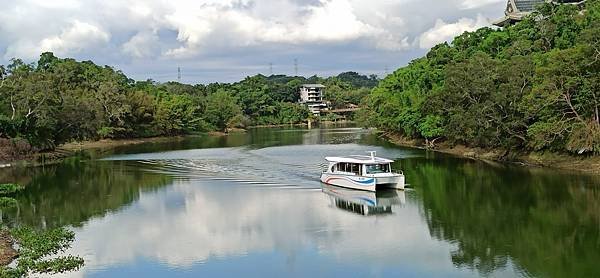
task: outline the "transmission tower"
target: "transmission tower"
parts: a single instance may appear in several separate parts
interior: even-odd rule
[[[271,77],[273,74],[273,64],[271,61],[269,64],[269,70]]]
[[[178,83],[181,83],[181,69],[182,68],[178,67],[178,73],[177,77]]]
[[[296,57],[294,60],[294,68],[295,76],[298,76],[298,60]]]

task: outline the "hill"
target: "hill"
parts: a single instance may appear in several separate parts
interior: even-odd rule
[[[572,5],[545,4],[523,21],[503,29],[482,28],[473,32],[467,32],[455,38],[451,44],[445,43],[436,46],[424,57],[417,59],[383,79],[365,101],[361,118],[364,125],[372,126],[401,135],[407,138],[424,140],[432,148],[435,142],[444,141],[449,144],[489,149],[501,149],[513,152],[546,151],[579,155],[596,155],[600,153],[600,0],[586,1],[584,10]]]

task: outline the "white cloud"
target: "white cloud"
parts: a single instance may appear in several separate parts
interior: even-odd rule
[[[488,5],[500,3],[505,3],[508,1],[504,0],[463,0],[461,4],[461,7],[465,9],[470,9],[479,8]]]
[[[428,49],[440,43],[450,40],[466,31],[473,31],[484,26],[489,25],[488,21],[480,15],[476,18],[478,19],[462,18],[454,23],[447,23],[440,19],[438,19],[434,27],[426,31],[419,37],[418,44],[423,49]]]
[[[6,63],[10,58],[17,57],[33,62],[45,50],[55,51],[59,56],[93,60],[99,63],[107,63],[119,68],[130,68],[129,74],[164,80],[168,66],[201,60],[203,65],[211,64],[234,65],[225,75],[239,78],[252,73],[242,70],[246,68],[259,68],[272,62],[280,64],[295,59],[316,61],[309,67],[320,72],[326,72],[334,67],[357,71],[398,66],[423,53],[419,47],[450,39],[452,35],[487,23],[468,20],[480,14],[490,18],[501,17],[505,4],[499,0],[393,0],[264,0],[258,1],[242,0],[123,0],[119,1],[89,0],[84,1],[64,0],[49,1],[35,0],[22,1],[4,0],[0,15],[0,63]],[[361,57],[361,61],[348,62],[342,67],[339,63],[340,59],[350,60],[348,56]],[[149,63],[161,71],[158,76],[147,71]],[[437,19],[439,25],[428,31]]]
[[[156,51],[159,42],[159,38],[155,32],[151,31],[142,31],[133,36],[129,41],[123,44],[122,49],[124,52],[135,58],[142,58],[151,57]]]
[[[227,42],[229,46],[240,46],[255,45],[263,43],[281,43],[294,44],[335,42],[355,40],[364,37],[375,37],[381,40],[394,40],[395,36],[378,36],[382,34],[386,34],[384,30],[378,29],[363,22],[354,14],[352,5],[346,0],[321,0],[320,5],[307,7],[287,14],[295,14],[296,16],[283,21],[279,17],[275,20],[268,18],[253,17],[250,11],[241,10],[225,5],[204,5],[196,7],[183,7],[176,9],[174,13],[166,16],[166,20],[172,28],[178,31],[177,39],[185,45],[166,51],[167,55],[178,57],[186,57],[195,55],[208,45],[222,43],[221,39],[231,34],[235,34],[235,39]],[[397,46],[402,44],[402,40],[385,42],[383,45]]]
[[[110,35],[98,27],[89,23],[78,21],[80,20],[75,20],[69,28],[62,31],[60,35],[48,37],[41,40],[39,49],[42,51],[51,51],[61,55],[66,55],[79,52],[88,47],[96,47],[100,44],[107,43],[110,39]]]
[[[306,35],[298,34],[298,40],[305,36],[307,40],[339,40],[354,39],[366,35],[371,32],[377,31],[373,27],[366,24],[359,20],[354,13],[352,5],[346,0],[332,0],[330,1],[321,1],[322,6],[314,7],[310,8],[310,15],[304,23],[304,28],[299,29]]]

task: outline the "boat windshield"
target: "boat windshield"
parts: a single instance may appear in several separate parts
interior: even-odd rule
[[[391,169],[390,164],[373,164],[371,165],[366,165],[366,173],[369,174],[388,173],[392,172],[391,171]]]

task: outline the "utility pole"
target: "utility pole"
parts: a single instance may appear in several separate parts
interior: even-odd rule
[[[298,60],[296,57],[294,60],[294,66],[295,76],[298,76]]]
[[[178,75],[177,77],[178,83],[181,83],[181,69],[182,68],[178,67]]]

